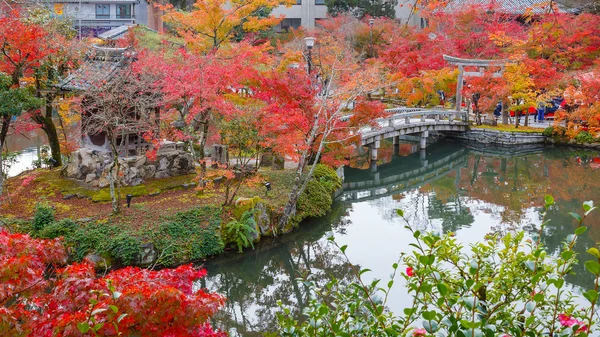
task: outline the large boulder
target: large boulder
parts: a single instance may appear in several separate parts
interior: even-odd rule
[[[151,161],[145,156],[137,156],[122,158],[118,159],[121,167],[119,177],[122,186],[133,186],[138,185],[151,178],[165,178],[194,172],[195,168],[193,158],[190,153],[182,150],[171,149],[167,151],[159,151],[156,160]],[[103,188],[109,186],[108,174],[112,161],[111,153],[104,153],[84,148],[73,153],[65,171],[66,177],[77,179],[83,181],[93,187],[98,187]]]

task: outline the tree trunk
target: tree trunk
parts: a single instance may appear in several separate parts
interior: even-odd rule
[[[45,115],[33,115],[32,118],[35,122],[42,125],[42,129],[46,134],[51,151],[52,158],[55,160],[55,166],[62,166],[62,159],[59,139],[54,121],[52,119],[52,104],[51,106],[52,98],[49,94],[46,97]]]
[[[293,187],[288,200],[286,204],[282,215],[279,221],[278,227],[281,228],[286,224],[293,215],[295,215],[298,198],[307,186],[308,182],[311,178],[324,146],[324,141],[327,137],[330,131],[324,131],[317,151],[313,165],[307,175],[302,180],[302,176],[308,159],[312,153],[312,148],[315,142],[319,125],[319,117],[315,121],[307,142],[308,145],[300,158]]]
[[[7,136],[8,131],[10,124],[10,116],[3,116],[2,119],[2,126],[0,130],[0,197],[2,196],[4,184],[4,173],[2,172],[3,162],[3,153],[5,140]]]
[[[0,200],[3,192],[4,182],[4,173],[2,169],[3,165],[3,157],[2,148],[0,148]],[[1,202],[0,204],[1,206]]]
[[[0,151],[3,149],[4,145],[9,129],[11,121],[11,116],[2,116],[2,126],[0,130]]]
[[[202,122],[202,129],[199,141],[199,158],[201,165],[201,174],[203,178],[206,173],[206,164],[204,158],[205,160],[205,149],[208,133],[209,124],[207,119],[206,121]]]
[[[119,172],[120,166],[118,162],[118,152],[116,147],[115,140],[113,135],[111,131],[107,132],[110,144],[113,160],[109,169],[109,179],[110,193],[112,204],[112,209],[114,214],[118,214],[120,211],[120,199],[119,176]],[[116,172],[114,172],[115,166],[116,168]]]
[[[307,151],[305,151],[305,155],[301,156],[297,168],[294,183],[287,202],[285,206],[277,227],[278,229],[283,227],[288,222],[291,217],[295,215],[296,211],[297,202],[300,194],[300,188],[302,184],[301,178],[306,164],[306,157]],[[276,233],[274,229],[274,236]]]

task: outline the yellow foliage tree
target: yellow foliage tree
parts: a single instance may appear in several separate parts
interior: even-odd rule
[[[274,8],[281,5],[289,6],[296,3],[294,0],[197,0],[191,12],[177,10],[171,5],[160,6],[166,13],[162,19],[168,24],[182,37],[186,40],[189,46],[203,52],[214,49],[218,49],[222,44],[228,42],[240,28],[245,32],[254,32],[269,29],[281,22],[282,17],[275,17],[271,15],[259,15],[263,13],[268,13]]]
[[[396,81],[398,90],[400,97],[405,97],[407,101],[406,104],[410,106],[427,107],[436,106],[442,104],[441,98],[438,92],[440,90],[444,92],[447,98],[454,95],[458,71],[454,69],[446,68],[438,70],[423,71],[419,77],[405,78],[401,78],[397,76],[392,77],[392,80]]]
[[[527,115],[527,109],[532,106],[536,105],[537,94],[535,90],[535,84],[530,74],[528,67],[523,63],[519,62],[520,63],[512,63],[507,66],[503,75],[507,82],[513,103],[512,108],[515,112],[516,117],[519,113],[524,110]],[[515,118],[515,126],[518,127],[519,123],[519,118]]]

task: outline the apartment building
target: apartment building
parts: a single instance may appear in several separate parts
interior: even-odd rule
[[[316,22],[321,19],[325,18],[327,14],[327,8],[325,4],[325,0],[297,0],[295,5],[289,7],[281,6],[273,10],[272,14],[276,16],[284,15],[285,19],[280,24],[280,29],[297,28],[301,26],[308,28],[314,28]],[[410,5],[412,2],[408,0],[400,0],[395,9],[396,11],[396,18],[404,22],[408,20],[409,24],[417,26],[421,25],[421,21],[417,14],[411,15]]]
[[[47,0],[42,2],[57,15],[67,17],[72,20],[75,28],[80,31],[83,36],[96,36],[104,32],[114,28],[126,25],[143,24],[154,30],[162,30],[162,24],[158,11],[150,4],[145,0]]]

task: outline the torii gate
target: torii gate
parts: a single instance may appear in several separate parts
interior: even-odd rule
[[[497,78],[502,76],[505,64],[510,62],[510,60],[503,59],[499,60],[466,59],[464,59],[447,55],[443,55],[443,59],[449,63],[458,66],[459,72],[456,91],[456,111],[461,111],[462,99],[463,77],[484,77],[484,68],[493,67],[500,67],[499,71],[492,74],[492,77]],[[478,67],[478,72],[464,72],[466,66]]]

